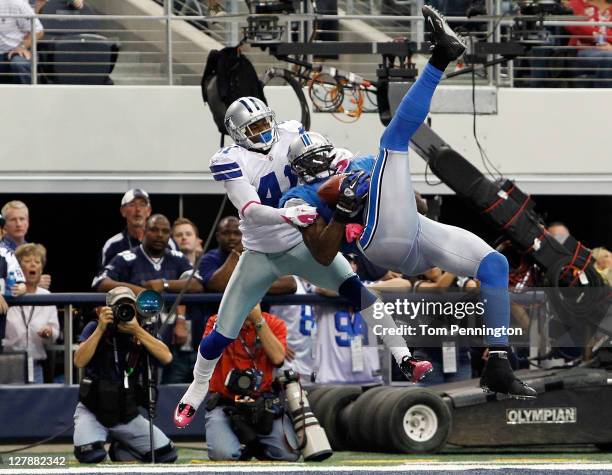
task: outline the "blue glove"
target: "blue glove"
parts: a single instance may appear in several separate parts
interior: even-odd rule
[[[347,223],[358,214],[363,208],[365,200],[369,194],[370,176],[366,171],[361,170],[349,173],[344,179],[342,183],[334,217],[338,221]]]

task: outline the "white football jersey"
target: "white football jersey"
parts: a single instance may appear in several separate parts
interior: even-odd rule
[[[360,314],[328,306],[316,306],[315,311],[317,326],[317,334],[315,363],[316,373],[316,384],[361,384],[378,383],[382,381],[380,374],[380,363],[377,344],[376,340],[371,340],[365,322]],[[351,348],[354,338],[361,338],[361,349]]]
[[[285,322],[287,329],[287,346],[291,348],[295,353],[294,359],[290,362],[286,360],[281,369],[292,369],[302,376],[302,382],[309,382],[313,371],[315,362],[314,358],[316,331],[316,324],[312,305],[302,304],[304,305],[275,305],[270,307],[270,313],[279,317]],[[297,287],[296,294],[301,295],[312,293],[312,285],[295,276]]]
[[[216,181],[245,180],[255,187],[261,204],[276,208],[283,193],[298,183],[297,177],[292,171],[287,159],[289,146],[294,139],[304,130],[301,124],[296,121],[285,121],[278,124],[278,140],[272,147],[267,155],[251,151],[237,145],[232,145],[221,149],[211,158],[210,167],[213,176]],[[282,252],[293,247],[302,241],[301,233],[293,226],[288,223],[283,223],[271,225],[256,225],[241,220],[240,226],[243,236],[243,244],[246,249],[267,253],[276,252]]]

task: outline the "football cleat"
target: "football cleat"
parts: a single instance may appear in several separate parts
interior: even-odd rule
[[[480,387],[486,392],[490,392],[503,394],[516,399],[535,399],[537,396],[537,391],[517,378],[515,376],[508,360],[507,351],[490,351],[483,373],[480,380]]]
[[[422,8],[422,13],[425,19],[426,26],[431,32],[432,42],[436,48],[441,48],[449,62],[457,59],[466,51],[466,46],[456,33],[450,27],[442,14],[432,7],[425,4]]]
[[[188,426],[194,418],[196,410],[190,405],[185,403],[179,403],[176,408],[174,414],[174,423],[177,428],[184,428]]]
[[[429,373],[434,370],[432,364],[428,361],[423,360],[419,360],[411,356],[405,356],[399,366],[402,372],[411,382],[415,383],[419,381],[425,377]]]

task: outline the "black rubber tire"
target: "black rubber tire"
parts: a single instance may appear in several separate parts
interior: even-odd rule
[[[407,390],[397,398],[389,414],[389,423],[388,428],[392,445],[399,453],[431,453],[436,452],[443,448],[451,431],[452,417],[450,410],[441,397],[431,391],[419,388]],[[405,424],[404,420],[409,412],[414,412],[410,420],[419,423],[418,427],[410,426],[410,436],[406,429],[412,424]],[[419,437],[426,437],[422,440],[418,440]]]
[[[385,451],[389,449],[380,441],[376,434],[375,427],[380,408],[382,404],[389,396],[395,392],[395,388],[391,387],[386,387],[385,389],[372,396],[364,410],[365,417],[361,417],[361,423],[359,433],[361,437],[362,446],[369,450],[380,451]]]
[[[332,389],[337,388],[343,386],[335,385],[322,385],[318,386],[311,391],[309,391],[308,398],[309,404],[312,411],[317,419],[319,419],[320,411],[318,404],[321,399],[326,393]]]
[[[375,446],[382,452],[394,452],[390,440],[389,419],[391,410],[398,399],[407,389],[403,387],[394,387],[385,393],[385,398],[376,405],[372,416],[373,420],[373,424],[371,427],[371,436],[375,441]]]
[[[371,413],[368,412],[370,402],[375,396],[381,392],[390,390],[388,386],[378,386],[365,390],[357,399],[354,403],[349,418],[349,439],[350,447],[354,450],[359,450],[372,449],[367,445],[368,434],[371,430]]]
[[[334,451],[341,451],[348,450],[350,446],[348,439],[348,427],[344,424],[340,424],[339,419],[340,411],[358,398],[362,393],[362,389],[360,386],[348,385],[343,387],[334,388],[326,392],[318,402],[318,408],[320,412],[320,417],[317,415],[320,425],[324,428],[331,446]]]

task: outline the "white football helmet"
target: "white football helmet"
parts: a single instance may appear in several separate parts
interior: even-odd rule
[[[232,138],[236,144],[246,149],[261,152],[267,152],[278,139],[278,130],[274,111],[258,98],[252,97],[242,97],[233,102],[228,108],[226,112],[224,122],[227,132]]]

